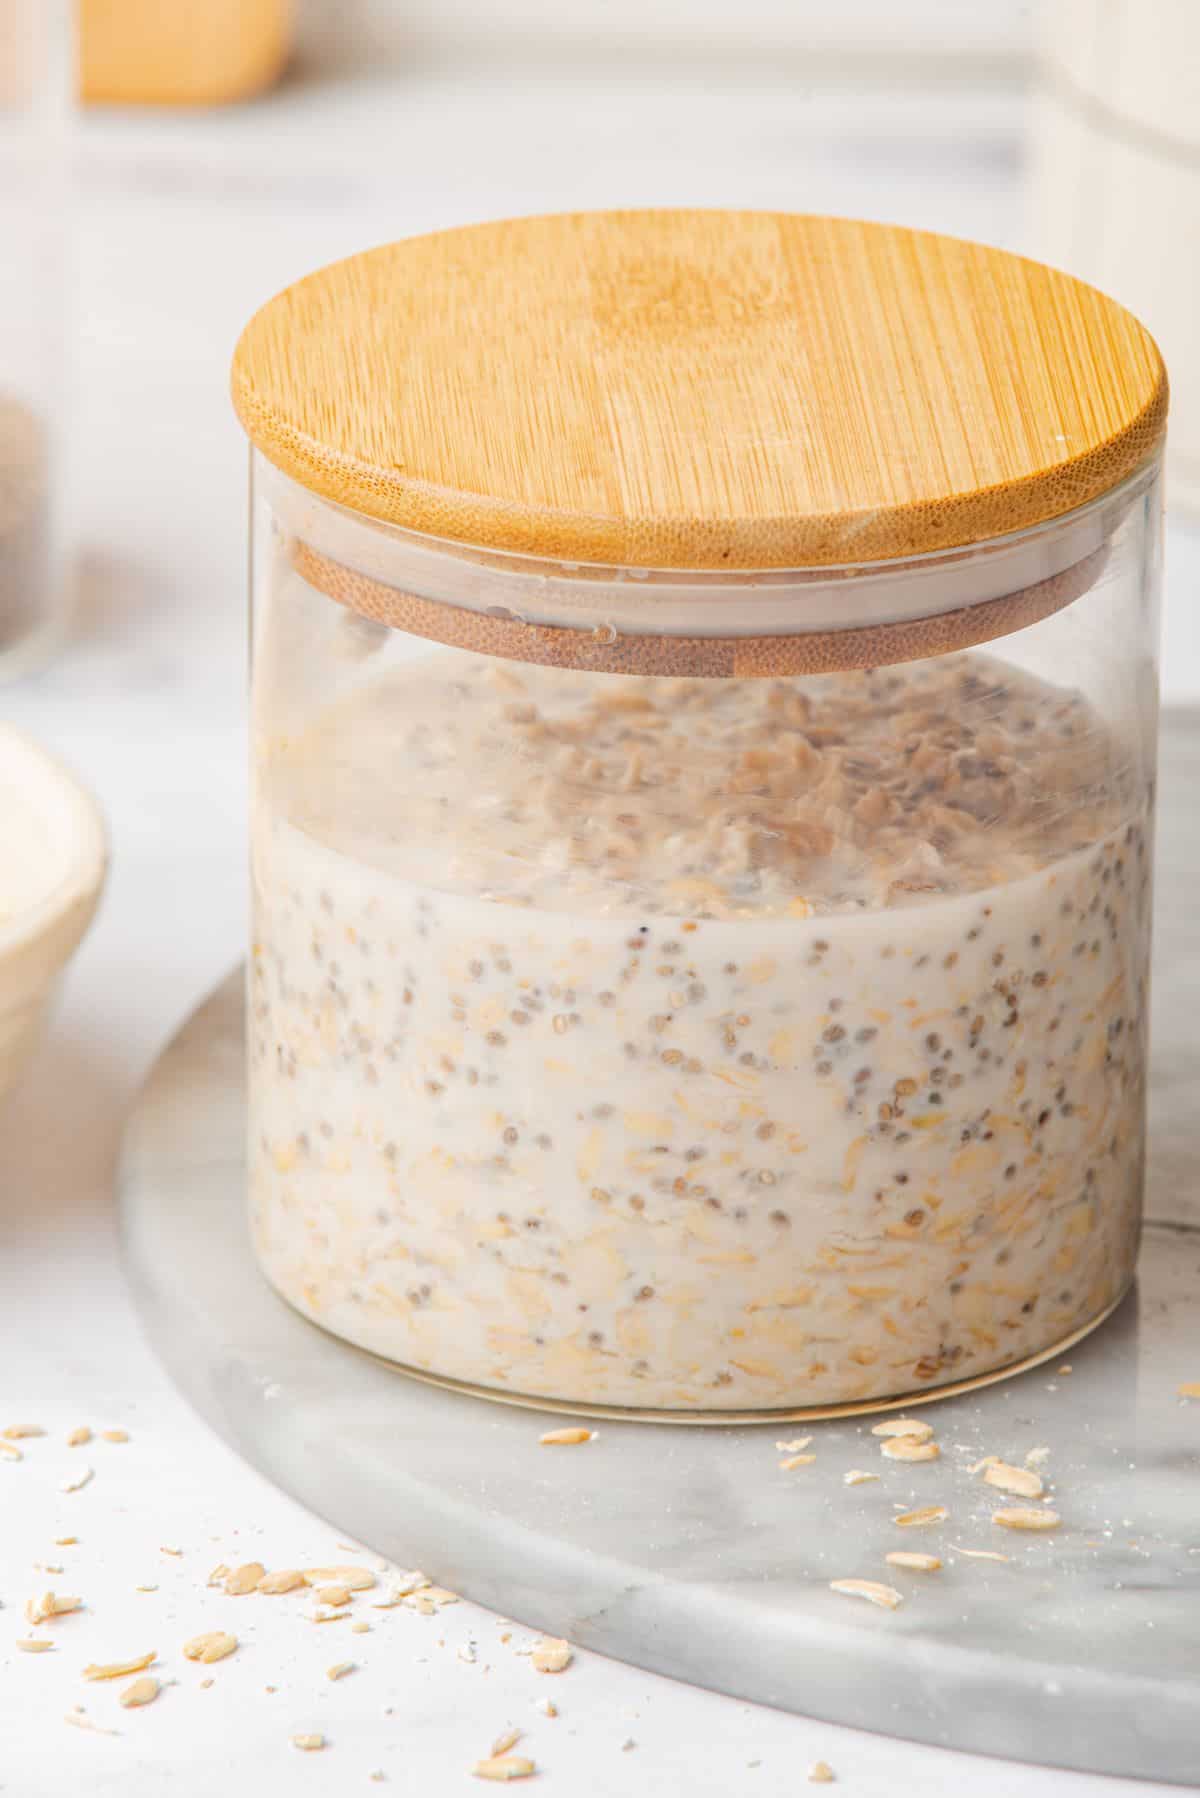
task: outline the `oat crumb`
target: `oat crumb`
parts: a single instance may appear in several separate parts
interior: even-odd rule
[[[812,1763],[807,1776],[810,1783],[833,1783],[837,1777],[830,1765],[822,1759]]]
[[[874,1472],[858,1469],[853,1469],[846,1472],[843,1476],[843,1483],[849,1486],[853,1486],[869,1482],[877,1482],[880,1476]]]
[[[16,1646],[19,1651],[24,1653],[35,1654],[53,1651],[55,1644],[47,1638],[24,1638],[16,1640]]]
[[[73,1535],[66,1536],[54,1539],[56,1546],[63,1546],[76,1545],[80,1539]]]
[[[92,1438],[92,1432],[89,1426],[83,1425],[72,1429],[68,1434],[66,1439],[68,1446],[72,1447],[86,1445]]]
[[[539,1440],[540,1445],[547,1446],[562,1445],[566,1446],[587,1443],[594,1439],[595,1433],[590,1429],[578,1427],[569,1427],[548,1431],[540,1435]]]
[[[364,1620],[361,1620],[351,1623],[351,1633],[369,1633],[371,1628],[370,1624]]]
[[[94,1477],[94,1469],[88,1466],[78,1474],[61,1483],[60,1489],[65,1493],[71,1493],[82,1489],[88,1485]]]
[[[1044,1484],[1040,1476],[1030,1468],[1013,1466],[1001,1461],[994,1461],[985,1471],[984,1478],[987,1483],[1005,1492],[1016,1496],[1035,1499],[1043,1496]]]
[[[42,1427],[31,1424],[19,1424],[6,1427],[2,1433],[4,1438],[11,1441],[43,1437],[46,1433]]]
[[[938,1571],[942,1566],[942,1562],[937,1556],[925,1553],[906,1551],[890,1551],[885,1558],[889,1564],[915,1571]]]
[[[787,1454],[799,1453],[808,1447],[814,1439],[809,1435],[786,1441],[777,1441],[774,1446],[777,1452]]]
[[[790,1471],[798,1467],[814,1463],[817,1458],[815,1454],[803,1453],[789,1456],[778,1463],[780,1470]]]
[[[66,1713],[63,1721],[77,1728],[86,1731],[112,1737],[119,1737],[119,1731],[99,1725],[79,1711]]]
[[[349,1661],[343,1661],[332,1664],[326,1671],[326,1677],[331,1681],[338,1681],[345,1677],[356,1669],[356,1663]]]
[[[0,1437],[0,1453],[12,1462],[21,1462],[24,1458],[22,1451],[14,1444]]]
[[[1051,1453],[1049,1446],[1037,1446],[1029,1451],[1024,1458],[1027,1466],[1034,1467],[1043,1465],[1048,1459]]]
[[[301,1751],[310,1752],[322,1750],[326,1745],[326,1739],[322,1733],[306,1733],[294,1735],[291,1739],[294,1746]]]
[[[34,1626],[39,1625],[56,1616],[69,1614],[82,1608],[83,1600],[76,1596],[58,1596],[52,1591],[48,1591],[40,1598],[27,1600],[24,1612],[27,1621]]]
[[[176,1546],[164,1545],[160,1545],[159,1552],[174,1558],[182,1558],[183,1554],[182,1549]]]
[[[967,1548],[960,1545],[953,1545],[956,1552],[970,1558],[975,1558],[998,1562],[1008,1563],[1011,1557],[995,1551],[989,1551]]]
[[[513,1726],[504,1731],[493,1741],[490,1751],[491,1758],[499,1758],[508,1753],[522,1737],[523,1731],[518,1727]]]
[[[101,1432],[101,1436],[104,1441],[115,1444],[124,1444],[130,1440],[129,1433],[121,1428],[112,1428]]]
[[[351,1566],[334,1566],[305,1569],[303,1575],[305,1582],[311,1586],[333,1585],[343,1587],[351,1593],[373,1589],[377,1583],[376,1575],[366,1568]],[[423,1582],[425,1576],[418,1574],[414,1578]]]

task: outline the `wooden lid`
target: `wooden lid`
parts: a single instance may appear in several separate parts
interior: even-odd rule
[[[468,227],[388,245],[322,269],[270,301],[249,324],[235,354],[232,393],[245,430],[266,458],[312,492],[372,518],[456,542],[542,557],[636,568],[751,569],[820,567],[925,554],[1003,535],[1063,515],[1116,486],[1154,450],[1164,430],[1168,384],[1155,342],[1131,314],[1087,285],[1034,262],[958,239],[869,223],[800,215],[711,211],[634,211],[550,216]]]

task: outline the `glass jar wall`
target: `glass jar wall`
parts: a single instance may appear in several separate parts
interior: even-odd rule
[[[327,504],[254,455],[253,946],[250,973],[250,1198],[256,1254],[278,1292],[324,1328],[407,1368],[514,1397],[703,1417],[876,1403],[990,1376],[1061,1347],[1112,1309],[1132,1277],[1141,1204],[1157,677],[1159,485],[1155,458],[1108,496],[1035,528],[936,556],[803,573],[684,575],[550,564],[427,539]]]

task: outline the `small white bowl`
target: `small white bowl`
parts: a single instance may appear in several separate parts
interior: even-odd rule
[[[10,1088],[37,1041],[62,971],[92,921],[104,883],[108,858],[106,829],[95,800],[57,761],[16,728],[0,724],[0,1098]]]

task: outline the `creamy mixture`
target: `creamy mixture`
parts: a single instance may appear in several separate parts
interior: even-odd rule
[[[691,681],[591,677],[436,653],[365,682],[297,735],[262,745],[253,842],[256,931],[251,977],[251,1208],[260,1263],[283,1296],[327,1328],[393,1361],[512,1393],[640,1407],[760,1410],[872,1399],[981,1374],[1054,1344],[1115,1301],[1131,1274],[1140,1209],[1149,895],[1147,792],[1085,701],[980,655],[806,681]]]

